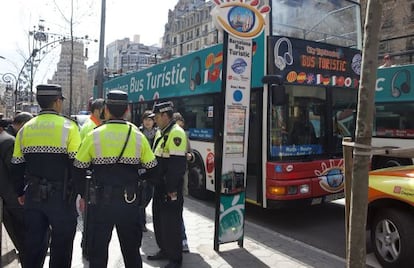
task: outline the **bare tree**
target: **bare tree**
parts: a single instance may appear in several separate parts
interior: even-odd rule
[[[369,168],[371,139],[373,126],[374,100],[378,59],[379,32],[381,24],[382,4],[382,0],[367,0],[366,16],[364,28],[364,34],[361,78],[359,92],[359,97],[357,117],[357,125],[355,139],[355,143],[352,174],[349,228],[347,250],[347,267],[357,268],[360,267],[366,267],[366,227],[368,192],[368,174]]]

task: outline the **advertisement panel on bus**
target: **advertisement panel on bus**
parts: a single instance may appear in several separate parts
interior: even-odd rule
[[[138,102],[150,100],[210,93],[216,93],[221,91],[223,48],[222,44],[218,44],[172,60],[152,66],[146,69],[114,78],[104,83],[104,94],[113,89],[119,89],[128,92],[130,102]],[[252,73],[252,87],[262,87],[261,79],[264,74],[264,37],[263,34],[254,40],[253,49],[253,63],[254,67]]]
[[[404,66],[399,66],[387,68],[381,68],[377,70],[377,74],[376,91],[375,97],[377,102],[395,102],[414,101],[414,95],[411,91],[411,76],[414,75],[414,65],[406,65]]]
[[[359,50],[322,43],[294,38],[278,36],[273,36],[269,38],[269,48],[270,58],[274,60],[270,64],[270,73],[281,75],[286,85],[293,84],[300,85],[344,87],[351,88],[358,88],[361,63],[361,54]]]

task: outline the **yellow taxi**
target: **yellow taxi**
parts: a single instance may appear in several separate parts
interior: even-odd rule
[[[414,166],[399,166],[371,171],[369,176],[368,211],[368,220],[367,225],[371,233],[371,243],[376,256],[381,265],[386,268],[391,267],[414,267]]]

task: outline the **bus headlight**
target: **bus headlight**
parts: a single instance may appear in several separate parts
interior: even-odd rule
[[[304,185],[300,185],[299,188],[299,192],[302,194],[308,194],[310,192],[310,188],[309,185],[305,184]]]

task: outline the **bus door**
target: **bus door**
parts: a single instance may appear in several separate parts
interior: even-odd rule
[[[263,89],[262,88],[258,89],[253,89],[251,93],[250,113],[249,124],[248,150],[247,165],[246,194],[247,201],[254,203],[261,204],[263,200],[262,183],[263,178],[262,173],[262,132],[263,116],[262,118],[263,110],[262,108],[263,106],[262,100],[263,96]]]

